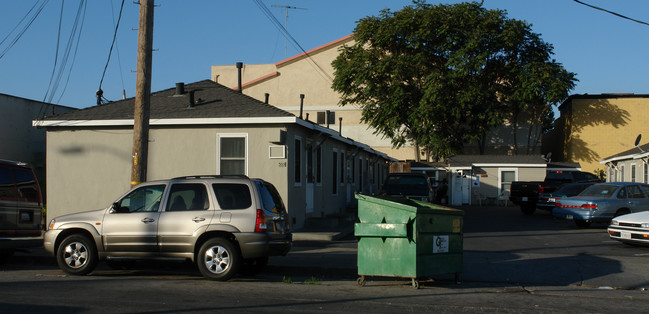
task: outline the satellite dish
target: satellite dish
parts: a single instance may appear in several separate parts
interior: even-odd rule
[[[635,146],[638,146],[641,140],[641,136],[642,137],[640,133],[636,138],[635,142]]]

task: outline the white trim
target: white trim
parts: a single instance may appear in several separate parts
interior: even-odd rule
[[[284,145],[269,145],[269,159],[285,159],[286,157],[286,146]],[[273,156],[272,152],[273,150],[273,148],[281,148],[281,156]]]
[[[267,124],[296,123],[298,117],[235,117],[231,118],[197,118],[175,119],[149,119],[149,125],[197,125],[224,124],[228,125],[233,124]],[[74,126],[78,127],[83,126],[132,126],[134,123],[132,119],[118,119],[114,120],[36,120],[32,121],[32,125],[36,127],[59,127]]]
[[[221,173],[221,138],[244,138],[245,143],[244,164],[244,175],[248,175],[249,148],[248,143],[248,133],[217,133],[217,143],[216,147],[217,151],[216,171],[219,176]]]
[[[527,168],[547,168],[547,164],[523,164],[503,163],[473,163],[472,166],[477,167],[508,167]]]

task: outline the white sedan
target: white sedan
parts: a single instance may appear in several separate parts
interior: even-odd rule
[[[624,243],[633,244],[644,244],[649,245],[649,212],[645,211],[620,216],[613,218],[608,228],[608,232],[611,239],[615,239]]]

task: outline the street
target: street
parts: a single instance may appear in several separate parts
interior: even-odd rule
[[[464,270],[461,284],[455,283],[450,275],[423,282],[421,290],[412,289],[407,279],[371,277],[364,288],[355,283],[356,242],[352,236],[333,242],[297,242],[288,257],[273,257],[267,270],[256,277],[237,277],[227,282],[206,281],[190,263],[139,262],[126,270],[112,270],[103,263],[91,275],[82,277],[68,276],[58,269],[53,258],[32,256],[27,252],[19,252],[0,269],[0,306],[7,312],[125,312],[136,313],[159,312],[204,312],[222,310],[233,312],[354,312],[359,310],[371,312],[538,312],[641,312],[649,306],[649,273],[646,269],[649,248],[628,246],[608,239],[604,225],[596,225],[587,229],[579,229],[571,221],[554,220],[547,212],[538,212],[531,216],[523,216],[516,207],[466,207],[465,211]]]

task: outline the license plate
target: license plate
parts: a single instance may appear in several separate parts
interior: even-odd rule
[[[552,202],[556,202],[556,199],[554,198],[549,198],[549,200],[547,201]]]
[[[567,219],[573,219],[573,215],[569,214],[568,214],[564,217]]]
[[[621,232],[620,234],[621,238],[626,239],[631,239],[631,234],[627,232]]]
[[[522,197],[522,200],[523,202],[528,201],[528,197]]]

